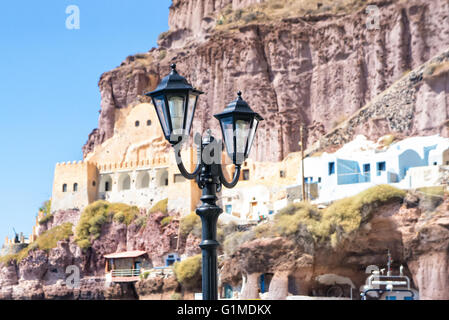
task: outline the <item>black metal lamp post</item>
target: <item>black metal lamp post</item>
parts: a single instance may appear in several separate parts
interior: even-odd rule
[[[222,150],[222,145],[208,133],[198,144],[198,162],[193,173],[189,173],[182,163],[180,143],[183,137],[190,135],[194,115],[198,98],[203,92],[194,89],[176,70],[177,65],[173,64],[171,73],[163,79],[155,90],[146,94],[152,98],[165,137],[175,148],[175,154],[178,167],[182,175],[188,179],[196,179],[198,186],[202,189],[201,206],[196,209],[196,213],[202,218],[202,241],[200,245],[202,252],[202,291],[204,300],[218,300],[217,271],[217,255],[216,250],[219,244],[216,238],[218,217],[224,211],[215,203],[218,199],[216,193],[221,191],[222,185],[229,189],[236,186],[240,176],[241,165],[250,153],[258,125],[263,118],[251,109],[241,96],[241,92],[238,93],[238,98],[227,106],[223,112],[215,115],[220,122],[223,137],[229,157],[231,158],[236,168],[232,181],[228,182],[225,177],[221,164],[221,154],[214,154],[214,150]],[[209,153],[209,156],[219,161],[206,161],[203,153],[206,149]],[[215,145],[219,148],[209,148]]]

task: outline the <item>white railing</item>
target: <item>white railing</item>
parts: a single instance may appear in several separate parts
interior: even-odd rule
[[[112,270],[112,278],[117,277],[139,277],[141,273],[141,269],[118,269],[116,270]]]

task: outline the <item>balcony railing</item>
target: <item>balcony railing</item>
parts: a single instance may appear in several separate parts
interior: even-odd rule
[[[119,277],[139,277],[141,273],[141,269],[118,269],[116,270],[112,270],[112,278]]]

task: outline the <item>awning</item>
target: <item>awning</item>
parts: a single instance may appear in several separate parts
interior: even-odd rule
[[[113,258],[134,258],[139,257],[147,253],[144,251],[127,251],[125,252],[115,253],[104,255],[104,258],[108,259]]]

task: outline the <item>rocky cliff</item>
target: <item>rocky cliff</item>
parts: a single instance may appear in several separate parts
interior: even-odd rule
[[[168,215],[166,213],[156,212],[148,215],[142,210],[139,223],[138,217],[129,225],[111,220],[101,225],[101,230],[98,238],[94,240],[89,248],[81,249],[76,240],[76,228],[80,221],[81,212],[75,210],[71,211],[60,211],[54,214],[52,218],[40,226],[38,244],[34,246],[22,257],[0,262],[0,300],[5,299],[96,299],[137,298],[141,295],[146,295],[150,290],[145,290],[145,281],[140,287],[136,295],[136,289],[132,286],[117,286],[109,287],[105,282],[105,254],[117,252],[139,250],[146,251],[153,265],[160,266],[165,264],[163,260],[164,255],[177,251],[180,255],[186,251],[190,254],[199,253],[198,241],[182,236],[177,242],[179,221],[175,219],[167,224],[161,224],[162,219]],[[63,239],[57,239],[52,247],[40,248],[40,238],[63,224],[69,224],[73,232]],[[80,271],[80,287],[73,289],[68,287],[66,281],[73,271],[67,271],[67,266],[77,266]],[[167,282],[165,289],[175,291],[180,286],[175,278],[173,276],[151,279],[150,283],[160,281]],[[144,224],[142,218],[146,216]],[[166,298],[171,299],[169,294]]]
[[[418,290],[420,299],[449,299],[449,276],[448,271],[449,255],[449,195],[440,187],[408,192],[397,191],[393,188],[376,187],[360,196],[349,198],[323,210],[309,205],[299,204],[285,210],[271,222],[259,225],[246,231],[240,231],[231,225],[221,225],[218,234],[223,245],[220,249],[220,288],[226,284],[241,288],[241,298],[259,299],[259,278],[261,274],[271,275],[265,298],[284,299],[289,295],[325,296],[329,294],[329,287],[336,279],[351,286],[353,297],[357,299],[360,287],[365,284],[368,266],[385,267],[387,249],[391,252],[395,273],[403,264],[405,274],[412,280],[412,287]],[[0,262],[0,299],[171,299],[178,298],[193,299],[192,291],[173,275],[167,274],[141,280],[134,285],[107,285],[104,278],[105,254],[130,250],[143,250],[147,252],[154,266],[163,265],[162,257],[178,248],[178,253],[191,256],[199,253],[197,227],[190,225],[191,231],[178,233],[179,221],[173,220],[167,224],[161,223],[165,213],[157,212],[149,215],[144,224],[138,217],[129,225],[111,220],[103,224],[99,235],[87,249],[80,248],[73,234],[56,242],[53,248],[32,247],[19,261]],[[40,231],[42,236],[55,228],[80,221],[77,211],[66,213],[61,211],[43,225]],[[66,268],[72,264],[80,268],[80,287],[72,290],[66,282],[68,276]],[[349,286],[342,286],[342,295],[350,297]],[[339,206],[332,217],[326,213],[335,205]],[[360,208],[356,214],[351,213],[355,206]],[[327,277],[331,279],[326,283],[318,280]],[[235,245],[232,239],[240,239]],[[57,221],[64,224],[55,225]]]
[[[289,295],[317,295],[326,296],[327,287],[316,280],[324,275],[330,275],[334,278],[344,279],[353,286],[353,295],[357,296],[368,275],[366,271],[368,266],[373,265],[383,269],[386,265],[386,253],[389,248],[393,259],[393,269],[398,275],[400,265],[404,265],[404,274],[412,278],[412,287],[419,290],[420,299],[449,299],[449,276],[448,271],[449,227],[448,196],[411,192],[402,200],[395,198],[385,202],[375,202],[365,206],[361,213],[363,217],[360,226],[351,233],[342,236],[336,245],[332,246],[328,242],[314,241],[310,228],[300,227],[293,237],[274,237],[262,235],[251,241],[241,245],[221,266],[221,282],[234,285],[243,284],[242,298],[254,299],[259,297],[258,279],[261,274],[272,274],[272,279],[268,289],[268,298],[277,299],[284,299]],[[344,296],[349,297],[348,286],[343,286]]]
[[[423,64],[449,47],[449,23],[447,19],[448,2],[443,0],[414,1],[302,1],[210,0],[206,1],[181,0],[174,1],[170,9],[170,30],[160,35],[159,46],[146,53],[128,57],[121,66],[104,74],[99,83],[102,99],[99,128],[93,131],[83,149],[85,155],[114,134],[114,110],[126,107],[146,91],[154,88],[159,80],[167,73],[171,62],[176,61],[179,71],[206,94],[201,98],[193,130],[201,131],[210,127],[217,131],[217,125],[212,116],[233,99],[237,90],[243,90],[245,99],[266,119],[259,130],[252,157],[259,160],[278,160],[298,149],[300,123],[307,125],[307,140],[309,146],[351,117],[407,73]],[[403,98],[417,110],[409,115],[416,126],[408,134],[447,133],[441,120],[446,120],[447,86],[436,80],[434,84],[422,85],[425,93]],[[402,131],[402,127],[388,126],[388,112],[379,111],[369,125],[362,125],[358,131],[369,136]],[[368,27],[367,5],[376,5],[380,14],[378,27]],[[443,109],[437,123],[431,119],[431,107],[437,105]],[[397,99],[408,93],[399,91],[394,94]]]

